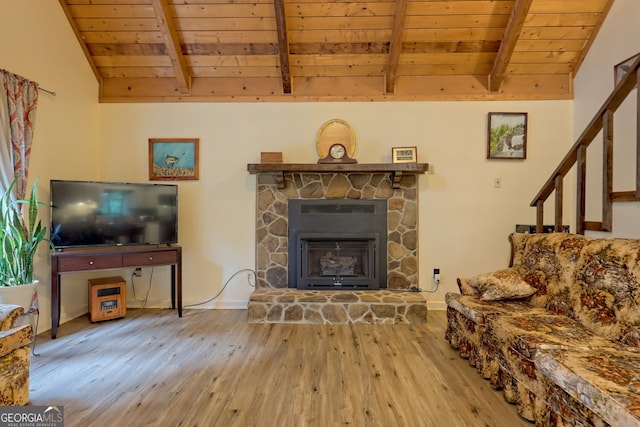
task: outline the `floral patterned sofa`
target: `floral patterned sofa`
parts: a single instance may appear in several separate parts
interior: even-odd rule
[[[26,405],[29,401],[30,345],[33,340],[33,333],[32,326],[28,324],[20,326],[15,326],[16,322],[24,313],[24,309],[18,305],[0,304],[0,406],[16,405],[21,406]]]
[[[460,293],[446,294],[448,324],[446,338],[493,386],[503,390],[506,400],[516,405],[519,415],[541,426],[625,426],[640,425],[640,240],[592,238],[565,233],[533,234],[515,233],[509,236],[512,248],[510,268],[473,277],[458,279]]]

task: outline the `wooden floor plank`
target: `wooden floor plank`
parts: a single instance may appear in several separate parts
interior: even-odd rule
[[[502,393],[494,390],[444,340],[445,316],[443,311],[430,311],[426,325],[326,325],[248,324],[245,310],[186,310],[182,319],[177,318],[175,311],[156,309],[129,309],[126,318],[92,324],[84,316],[62,325],[55,341],[45,333],[39,335],[31,369],[31,405],[64,405],[66,426],[298,426],[498,426],[529,426],[503,398]]]

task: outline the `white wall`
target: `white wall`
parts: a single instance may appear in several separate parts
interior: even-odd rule
[[[97,102],[98,85],[69,24],[58,2],[45,0],[2,0],[0,18],[0,67],[39,83],[43,88],[57,92],[55,97],[40,91],[30,168],[30,182],[39,179],[38,190],[40,200],[49,203],[49,179],[98,179],[100,163],[97,155],[99,143],[99,106]],[[41,316],[40,330],[50,329],[50,281],[49,252],[45,246],[38,251],[35,275],[40,281],[38,289]],[[79,276],[66,280],[63,288],[64,302],[62,310],[64,320],[86,313],[86,279]],[[49,221],[49,210],[43,208],[41,218],[46,225]]]
[[[55,98],[41,97],[32,165],[32,176],[40,176],[43,201],[48,199],[48,179],[90,179],[148,182],[148,139],[163,137],[200,137],[200,181],[180,181],[180,242],[184,249],[184,304],[203,301],[217,293],[228,278],[241,269],[254,267],[255,176],[247,174],[246,164],[259,162],[261,151],[282,151],[287,162],[316,163],[315,139],[318,129],[327,119],[340,118],[352,124],[357,136],[356,158],[362,163],[390,162],[391,146],[418,146],[418,161],[430,163],[433,170],[420,178],[420,287],[431,289],[431,271],[440,267],[442,284],[438,293],[427,294],[431,306],[443,306],[444,292],[457,290],[455,278],[507,266],[509,251],[507,237],[517,223],[535,223],[535,209],[528,204],[572,143],[572,101],[501,102],[304,103],[97,104],[97,84],[58,3],[45,0],[4,0],[0,23],[0,35],[6,40],[21,34],[20,49],[0,44],[0,66],[41,83],[43,87],[59,92]],[[525,161],[486,160],[487,112],[529,112],[528,157]],[[62,322],[87,312],[86,278],[100,276],[79,274],[63,277]],[[168,268],[145,269],[142,278],[135,281],[138,300],[145,295],[147,283],[152,283],[149,306],[168,306]],[[244,273],[235,277],[220,298],[204,307],[245,307],[251,290]],[[49,329],[49,266],[47,253],[38,262],[42,314],[40,330]],[[100,274],[122,274],[128,281],[128,298],[133,307],[130,270]],[[493,188],[493,178],[502,178],[502,189]]]
[[[587,57],[575,78],[574,129],[575,139],[579,136],[603,104],[614,88],[614,80],[613,69],[615,65],[640,52],[640,40],[637,29],[640,18],[640,6],[636,0],[616,0]],[[635,190],[636,127],[637,88],[616,113],[614,117],[614,191],[626,191]],[[601,163],[602,139],[599,135],[589,148],[587,168],[588,173],[587,220],[601,221]],[[640,203],[626,203],[614,204],[613,233],[587,233],[596,236],[601,235],[640,238],[640,227],[636,226],[640,215]]]
[[[180,241],[184,248],[184,297],[186,303],[202,301],[218,292],[225,280],[241,269],[254,267],[255,177],[247,173],[246,164],[259,162],[261,151],[282,151],[286,162],[316,163],[315,140],[317,132],[326,119],[341,118],[352,124],[357,138],[356,158],[362,163],[389,162],[392,146],[418,146],[418,161],[432,164],[432,172],[420,178],[420,287],[430,289],[433,268],[440,268],[442,283],[439,293],[427,295],[433,306],[442,306],[444,292],[456,290],[455,277],[507,266],[509,254],[508,235],[518,223],[535,223],[535,210],[528,205],[571,144],[571,102],[426,102],[380,103],[136,104],[101,104],[101,158],[104,179],[144,182],[147,178],[148,138],[200,137],[200,181],[180,182]],[[491,111],[529,112],[528,160],[486,160],[487,113]],[[242,273],[235,278],[213,306],[224,307],[244,307],[251,291]],[[167,299],[166,284],[153,287],[150,300],[153,305]],[[502,178],[502,189],[494,188],[494,178]]]

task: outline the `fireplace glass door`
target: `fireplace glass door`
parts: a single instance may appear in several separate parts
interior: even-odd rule
[[[352,236],[348,239],[344,235],[339,239],[323,237],[314,237],[303,234],[300,237],[300,276],[297,281],[298,288],[309,289],[325,289],[329,288],[356,289],[377,289],[377,275],[375,258],[376,254],[376,236]]]

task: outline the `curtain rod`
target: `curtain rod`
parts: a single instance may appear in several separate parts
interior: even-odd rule
[[[39,86],[40,85],[36,83],[39,90],[41,90],[55,97],[56,96],[56,92],[45,89]],[[7,70],[3,69],[0,68],[0,72],[5,72],[10,74],[16,77],[25,78],[20,76],[19,76]],[[24,79],[27,80],[29,79]]]
[[[56,92],[54,91],[52,91],[45,89],[41,87],[39,87],[39,89],[55,97],[56,96]]]

